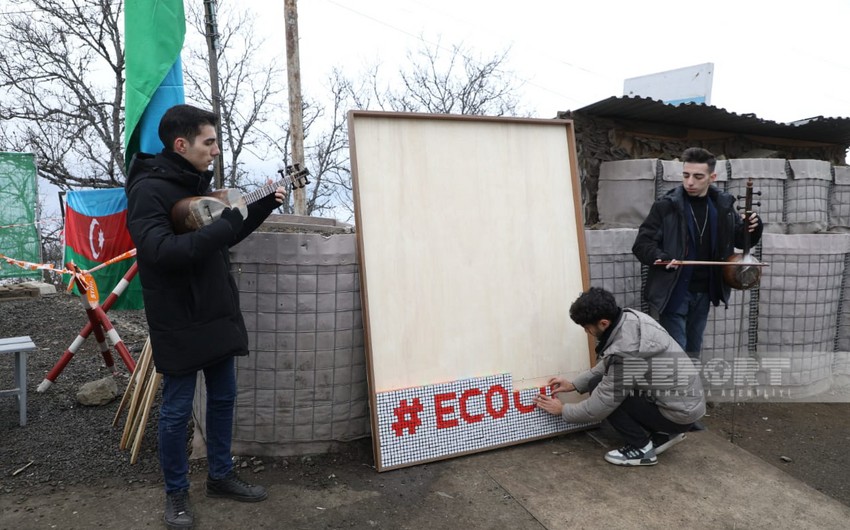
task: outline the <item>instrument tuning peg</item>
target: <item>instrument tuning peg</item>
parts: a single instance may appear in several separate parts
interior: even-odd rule
[[[757,202],[753,202],[752,205],[755,206],[761,206],[761,202],[759,201]]]
[[[762,191],[760,190],[758,191],[753,191],[753,194],[760,196],[762,195]]]

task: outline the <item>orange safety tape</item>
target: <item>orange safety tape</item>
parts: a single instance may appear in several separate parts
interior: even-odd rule
[[[0,254],[0,258],[11,264],[27,270],[47,270],[52,272],[56,272],[60,274],[76,274],[72,271],[67,269],[57,267],[51,264],[40,264],[19,260]]]
[[[71,274],[66,291],[70,293],[77,278],[86,295],[97,297],[96,285],[93,278],[90,273],[120,261],[136,256],[136,249],[134,248],[89,269],[84,271],[71,262],[67,265],[74,270],[57,267],[51,264],[44,264],[34,263],[16,259],[0,254],[0,259],[4,260],[10,264],[17,266],[26,270],[44,270],[61,274]],[[91,283],[92,292],[89,292]]]

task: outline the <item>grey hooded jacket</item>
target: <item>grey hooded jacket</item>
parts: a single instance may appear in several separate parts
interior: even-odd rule
[[[563,405],[562,413],[563,419],[573,423],[598,422],[610,415],[630,394],[641,392],[657,405],[662,415],[673,422],[685,425],[698,421],[705,414],[705,398],[698,368],[676,342],[656,321],[646,314],[630,309],[623,309],[621,317],[610,334],[605,344],[599,348],[600,358],[597,364],[589,370],[581,374],[572,382],[578,392],[585,393],[592,390],[591,396],[579,403]]]

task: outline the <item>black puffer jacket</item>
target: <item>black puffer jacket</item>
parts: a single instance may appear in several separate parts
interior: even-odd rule
[[[227,220],[220,219],[196,231],[179,235],[174,232],[170,216],[173,204],[186,197],[201,195],[208,191],[212,172],[199,172],[178,153],[162,153],[155,156],[140,153],[132,161],[125,189],[128,197],[127,225],[137,250],[137,260],[156,371],[170,375],[179,375],[193,372],[232,356],[248,354],[248,337],[241,313],[237,286],[230,272],[229,247],[235,245],[261,224],[278,204],[272,194],[249,206],[249,214],[238,234]]]
[[[639,228],[632,250],[639,261],[649,267],[644,296],[654,315],[662,314],[668,303],[683,269],[679,267],[674,271],[667,271],[665,267],[652,265],[655,260],[687,259],[686,252],[688,245],[688,223],[685,215],[686,193],[682,186],[678,186],[664,195],[653,204],[647,217]],[[711,257],[711,261],[723,261],[733,254],[735,248],[743,248],[747,227],[734,207],[735,197],[711,185],[707,194],[717,210],[716,240]],[[716,288],[716,292],[711,293],[712,304],[727,303],[732,289],[722,280],[722,267],[710,267],[713,278],[711,282]],[[750,246],[756,245],[760,239],[763,227],[759,218],[759,226],[750,236]]]

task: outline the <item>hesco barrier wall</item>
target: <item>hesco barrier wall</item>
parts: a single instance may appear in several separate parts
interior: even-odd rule
[[[286,456],[329,451],[338,443],[370,435],[367,379],[355,234],[257,233],[244,240],[232,253],[233,271],[241,292],[242,307],[250,337],[251,356],[237,360],[238,388],[233,447],[235,454]],[[817,161],[752,160],[718,161],[718,186],[736,195],[743,195],[746,179],[753,176],[759,210],[768,228],[753,254],[766,262],[760,286],[747,291],[733,290],[730,304],[711,309],[701,358],[704,365],[727,366],[737,362],[774,363],[786,367],[775,387],[798,399],[850,389],[850,173],[846,167],[827,167]],[[646,270],[630,252],[639,224],[654,199],[676,185],[677,162],[644,160],[620,162],[602,172],[600,180],[600,216],[611,229],[585,230],[591,283],[613,292],[621,306],[647,310],[642,294]],[[204,436],[205,389],[199,383],[195,403],[196,429]],[[733,388],[733,380],[719,382],[715,388]],[[630,181],[630,166],[641,173]]]
[[[704,364],[720,366],[720,360],[731,365],[738,359],[759,363],[767,359],[777,367],[783,367],[782,380],[773,386],[795,398],[805,398],[850,384],[850,289],[848,285],[850,254],[850,234],[765,234],[757,248],[766,264],[759,287],[747,291],[733,290],[728,308],[723,305],[711,309],[701,359]],[[644,268],[631,253],[631,246],[637,233],[637,229],[612,229],[608,230],[586,230],[586,235],[591,284],[611,290],[622,307],[643,308]],[[730,379],[716,388],[732,388],[734,382]]]
[[[756,209],[765,223],[765,236],[753,253],[771,266],[764,269],[761,287],[748,291],[733,291],[728,308],[713,309],[710,314],[703,345],[703,361],[722,360],[730,362],[742,356],[757,360],[769,357],[791,365],[781,384],[800,396],[814,395],[831,386],[850,387],[850,304],[847,283],[848,258],[846,233],[850,232],[850,168],[817,160],[734,159],[718,161],[716,186],[738,197],[740,206],[749,177],[754,183]],[[599,208],[600,228],[637,228],[651,207],[650,192],[659,197],[680,183],[681,162],[646,159],[602,163],[600,167]],[[621,270],[629,271],[633,283],[637,266],[645,278],[646,268],[629,263],[630,244],[622,231],[601,230],[612,234],[591,236],[595,247],[588,246],[592,280],[598,278],[627,304],[636,298],[642,300],[640,292],[617,291],[629,283],[622,279],[609,278],[603,271],[615,262]],[[593,255],[606,238],[613,249],[602,255]]]
[[[832,166],[827,162],[815,160],[753,159],[732,159],[717,161],[715,186],[736,196],[743,196],[748,178],[753,178],[755,191],[759,193],[754,199],[759,204],[756,208],[765,223],[765,232],[795,234],[850,230],[850,169],[846,166]],[[600,164],[599,188],[597,200],[601,228],[637,228],[648,213],[653,201],[681,183],[681,162],[652,159],[612,161]]]
[[[326,452],[333,449],[335,444],[366,436],[370,434],[367,380],[360,298],[360,283],[354,233],[325,236],[320,234],[255,232],[232,250],[232,269],[240,290],[242,309],[249,335],[251,354],[237,360],[238,393],[234,423],[233,454],[280,456]],[[205,388],[199,380],[195,402],[195,422],[205,439]]]

